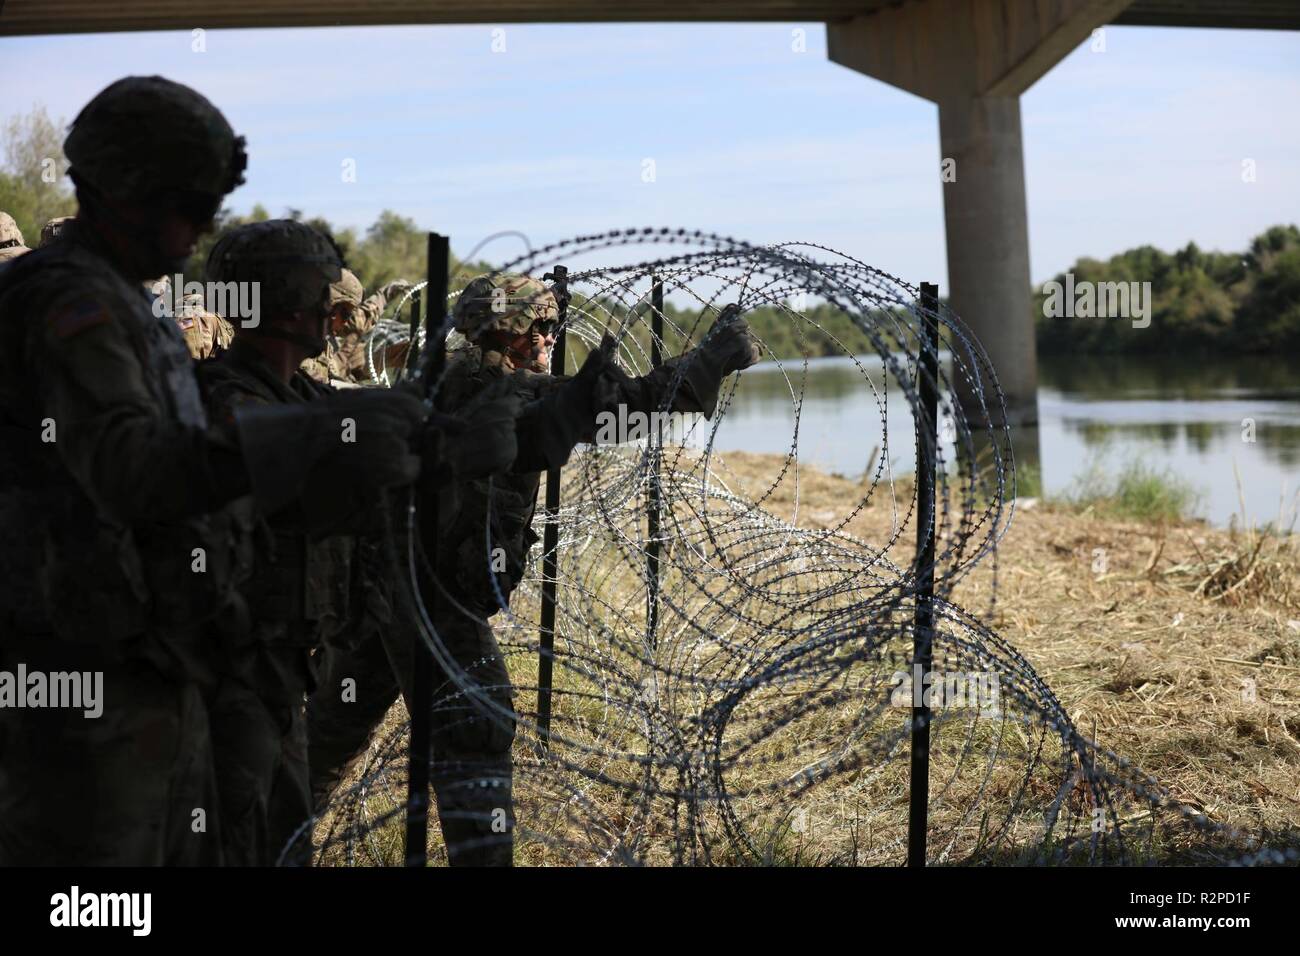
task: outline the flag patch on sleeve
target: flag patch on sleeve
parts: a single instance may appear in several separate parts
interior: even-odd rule
[[[52,330],[59,338],[68,338],[95,326],[111,321],[111,315],[104,306],[94,300],[82,299],[53,313],[48,320]]]

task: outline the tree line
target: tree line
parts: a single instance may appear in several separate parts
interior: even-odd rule
[[[1126,319],[1049,315],[1044,285],[1033,290],[1033,321],[1039,350],[1046,353],[1114,353],[1211,352],[1260,353],[1300,348],[1300,230],[1294,225],[1276,225],[1253,239],[1242,253],[1206,252],[1192,243],[1171,254],[1145,244],[1105,259],[1080,258],[1067,271],[1075,288],[1082,283],[1151,283],[1150,324],[1139,328]],[[44,221],[76,212],[61,145],[65,123],[52,121],[41,106],[10,119],[2,130],[4,167],[0,167],[0,208],[14,217],[30,246],[35,247]],[[776,356],[785,359],[874,352],[869,338],[846,313],[828,303],[793,303],[760,306],[745,314],[748,322]],[[335,238],[348,264],[369,290],[396,278],[419,279],[425,274],[426,238],[415,221],[385,209],[367,229],[337,228],[319,215],[304,220]],[[216,232],[204,235],[184,271],[187,277],[200,278],[216,235],[239,224],[271,218],[271,212],[259,204],[244,216],[224,207],[216,218]],[[691,329],[699,312],[670,303],[664,308],[670,322]],[[487,262],[467,263],[452,261],[461,281],[492,268]],[[303,220],[302,210],[285,209],[280,215]],[[1052,281],[1065,284],[1066,272]]]

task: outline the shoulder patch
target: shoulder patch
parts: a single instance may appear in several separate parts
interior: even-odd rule
[[[48,318],[48,322],[53,332],[60,338],[68,338],[95,326],[113,321],[110,312],[100,303],[92,299],[81,299],[52,313]]]

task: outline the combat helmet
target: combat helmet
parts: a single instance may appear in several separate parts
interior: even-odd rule
[[[16,247],[25,246],[24,238],[15,220],[7,213],[0,210],[0,248]]]
[[[191,88],[159,76],[129,77],[116,81],[97,94],[76,117],[63,146],[75,182],[88,184],[100,193],[126,202],[147,203],[163,201],[195,221],[207,221],[216,213],[222,198],[242,182],[247,162],[244,137],[236,136],[226,119],[212,103]]]
[[[497,274],[475,278],[462,291],[455,304],[453,313],[455,330],[472,341],[492,330],[520,334],[527,332],[534,322],[555,322],[558,318],[558,306],[554,295],[544,283],[531,277],[515,274]]]
[[[364,293],[364,289],[358,277],[349,269],[343,268],[340,278],[331,284],[329,306],[333,307],[341,303],[349,304],[354,307],[360,306]]]
[[[42,228],[40,236],[40,245],[45,246],[57,239],[65,229],[67,223],[75,217],[70,216],[54,217],[47,221]]]
[[[333,285],[343,276],[342,258],[337,247],[331,239],[311,226],[295,220],[279,219],[251,223],[236,227],[222,236],[212,248],[206,266],[206,276],[209,282],[258,283],[261,311],[266,314],[282,316],[301,311],[314,316],[324,314],[334,301]]]

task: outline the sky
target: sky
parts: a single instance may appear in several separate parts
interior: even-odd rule
[[[386,207],[449,236],[462,257],[490,234],[517,229],[536,245],[576,235],[632,226],[690,226],[757,242],[804,241],[828,245],[911,282],[946,279],[937,107],[933,104],[828,61],[823,24],[498,25],[205,31],[200,52],[190,31],[0,39],[0,120],[42,103],[56,119],[70,120],[95,92],[125,74],[158,73],[193,86],[214,101],[249,142],[248,180],[227,201],[239,213],[259,202],[276,215],[291,207],[363,230]],[[1269,225],[1300,221],[1300,33],[1108,27],[1102,53],[1087,40],[1022,96],[1032,280],[1041,284],[1081,256],[1105,257],[1136,245],[1239,250]],[[523,251],[519,239],[497,239],[480,254],[500,264]],[[1255,182],[1243,182],[1243,160],[1254,160]]]

